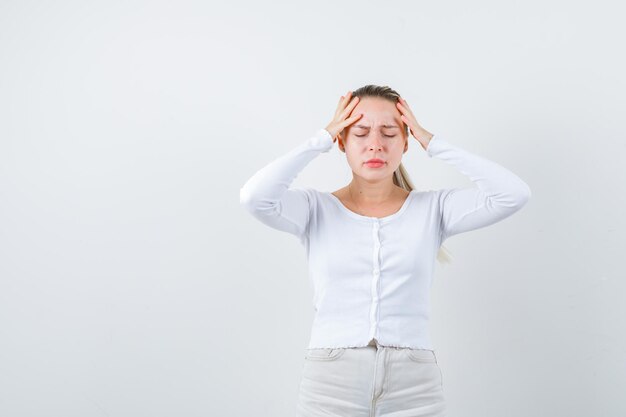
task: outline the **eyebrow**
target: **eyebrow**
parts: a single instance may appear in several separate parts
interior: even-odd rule
[[[387,124],[381,125],[382,128],[398,128],[400,127],[394,124],[392,125]],[[356,128],[367,129],[368,129],[369,131],[370,127],[363,125],[358,124],[360,125],[355,125]]]

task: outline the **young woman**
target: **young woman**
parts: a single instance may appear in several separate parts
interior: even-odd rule
[[[531,194],[529,186],[515,174],[496,163],[457,147],[440,135],[428,132],[418,123],[407,102],[388,86],[368,85],[341,97],[332,121],[294,149],[256,172],[240,190],[240,201],[249,213],[269,227],[296,235],[305,248],[314,292],[315,315],[310,339],[304,355],[304,363],[297,404],[297,415],[302,417],[325,416],[359,417],[382,416],[445,416],[442,376],[429,335],[429,293],[436,256],[440,261],[448,260],[442,244],[450,236],[490,225],[510,216],[526,204]],[[476,187],[415,191],[401,162],[402,156],[408,150],[409,131],[427,153],[452,165],[474,182]],[[292,182],[310,161],[331,149],[336,141],[346,157],[353,174],[352,182],[331,194],[308,187],[291,187]]]

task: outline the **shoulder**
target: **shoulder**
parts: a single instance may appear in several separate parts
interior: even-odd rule
[[[320,200],[323,193],[320,191],[314,188],[306,186],[302,186],[304,187],[293,187],[292,190],[295,190],[305,195],[309,201],[310,202],[314,202]]]
[[[442,200],[446,196],[449,191],[448,189],[437,189],[435,190],[431,189],[426,190],[412,190],[411,192],[413,200],[418,200],[424,202],[438,202]]]

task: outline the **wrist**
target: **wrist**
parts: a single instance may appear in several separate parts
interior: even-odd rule
[[[423,129],[417,132],[416,133],[416,137],[420,142],[429,143],[432,138],[434,135],[431,133]]]

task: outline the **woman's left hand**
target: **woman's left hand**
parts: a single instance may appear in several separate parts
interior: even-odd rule
[[[401,97],[400,98],[396,105],[401,114],[401,118],[404,123],[407,124],[411,133],[418,141],[422,146],[425,151],[433,135],[420,126],[412,112],[409,107],[407,102]]]

